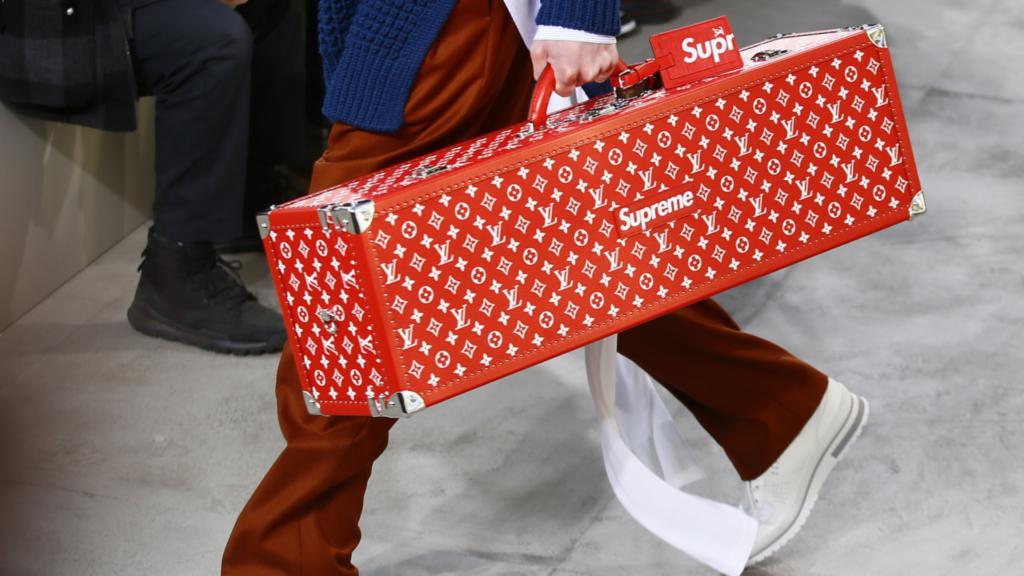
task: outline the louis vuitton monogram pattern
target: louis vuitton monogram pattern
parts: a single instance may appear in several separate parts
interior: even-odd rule
[[[824,55],[809,65],[697,102],[679,96],[679,107],[665,106],[677,91],[652,93],[629,106],[633,110],[651,109],[650,117],[594,134],[554,154],[542,154],[545,140],[577,129],[579,118],[610,103],[606,98],[552,118],[554,127],[520,139],[518,127],[303,200],[306,210],[329,202],[386,195],[415,183],[410,176],[416,167],[468,164],[515,149],[537,147],[537,157],[436,194],[404,203],[377,215],[367,233],[366,265],[376,276],[374,296],[367,296],[371,279],[357,279],[352,236],[318,227],[273,232],[274,256],[307,380],[323,412],[366,413],[366,398],[410,388],[430,403],[447,395],[446,388],[490,381],[568,341],[589,342],[666,308],[685,304],[714,287],[736,285],[733,278],[756,268],[766,273],[824,248],[831,238],[907,210],[914,188],[904,157],[910,151],[901,137],[879,49],[867,43],[840,53]],[[693,192],[693,214],[641,233],[620,239],[617,215],[623,208],[660,194],[668,196],[685,190]],[[777,42],[793,51],[821,39],[800,37]],[[329,335],[321,311],[330,310],[336,330]]]

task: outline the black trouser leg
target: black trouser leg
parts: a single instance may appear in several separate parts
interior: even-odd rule
[[[304,51],[305,33],[302,3],[294,0],[265,0],[261,3],[252,0],[238,7],[238,12],[248,21],[254,37],[252,64],[252,84],[245,197],[242,211],[244,236],[252,241],[260,239],[254,218],[257,213],[270,206],[291,199],[288,189],[279,179],[275,166],[299,164],[304,157],[305,119],[305,82]],[[262,252],[262,243],[256,242],[256,248]]]
[[[156,95],[156,196],[154,204],[154,226],[159,235],[178,241],[224,241],[240,235],[248,132],[252,45],[251,31],[239,15],[218,0],[164,0],[134,9],[135,34],[131,46],[135,71],[141,95]]]

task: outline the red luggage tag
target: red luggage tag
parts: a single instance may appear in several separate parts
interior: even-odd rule
[[[669,67],[662,64],[660,72],[664,88],[672,88],[741,68],[743,64],[739,45],[735,40],[727,18],[723,16],[717,18],[675,30],[651,36],[650,41],[657,61],[664,63],[669,61]]]

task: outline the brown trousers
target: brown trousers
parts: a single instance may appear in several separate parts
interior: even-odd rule
[[[224,576],[357,576],[350,556],[361,538],[358,523],[373,462],[385,451],[393,418],[314,417],[307,413],[292,351],[286,346],[279,367],[276,390],[280,423],[287,445],[241,513],[224,553]],[[679,398],[725,451],[744,480],[759,476],[777,459],[817,408],[827,385],[827,377],[771,343],[740,331],[728,314],[712,300],[705,300],[619,334],[618,348]],[[533,83],[529,56],[501,0],[459,0],[427,57],[415,82],[406,109],[406,123],[397,133],[370,133],[339,123],[333,127],[328,150],[315,167],[311,190],[319,190],[515,123],[525,118]]]

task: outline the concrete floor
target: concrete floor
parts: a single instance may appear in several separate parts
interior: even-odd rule
[[[742,44],[781,32],[880,22],[886,25],[929,207],[927,216],[834,251],[722,296],[746,329],[779,343],[871,400],[873,417],[861,439],[825,485],[813,515],[797,540],[748,574],[809,575],[1014,574],[1024,549],[1024,439],[1022,382],[1024,301],[1024,71],[1024,3],[1020,0],[765,0],[688,2],[679,25],[727,14]],[[5,576],[214,575],[236,515],[284,444],[276,422],[273,389],[276,358],[232,358],[140,336],[125,322],[145,233],[140,229],[0,335],[0,574]],[[573,353],[432,409],[398,426],[371,482],[356,561],[366,575],[708,575],[713,572],[647,534],[615,501],[604,474],[593,407],[585,386],[581,353]],[[723,501],[738,501],[739,481],[722,454],[677,403],[668,401],[684,434],[711,475],[692,490]],[[247,257],[243,275],[265,302],[274,300],[263,262]],[[647,35],[675,25],[648,27],[620,45],[627,62],[644,58]]]

